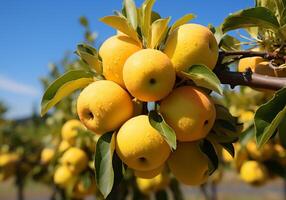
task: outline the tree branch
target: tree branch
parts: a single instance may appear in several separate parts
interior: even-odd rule
[[[281,59],[286,60],[286,56],[282,55],[277,52],[272,52],[256,51],[243,50],[239,51],[221,51],[219,52],[220,56],[224,57],[227,56],[241,56],[241,58],[249,57],[253,57],[257,56],[264,57],[262,58],[270,60],[273,59]]]
[[[238,85],[249,86],[257,88],[265,89],[278,90],[286,86],[286,78],[282,78],[266,76],[254,73],[250,71],[244,72],[233,72],[225,70],[223,70],[215,72],[222,84],[228,84],[233,88]]]
[[[222,63],[223,58],[227,56],[240,56],[240,58],[258,56],[271,60],[274,59],[281,59],[286,60],[286,56],[283,56],[275,52],[273,53],[262,52],[250,51],[219,51],[219,59],[214,71],[220,80],[222,84],[229,84],[233,88],[238,85],[248,86],[258,88],[265,89],[278,90],[286,86],[286,77],[280,78],[282,77],[274,77],[257,74],[252,72],[250,68],[245,72],[234,72],[230,71],[226,65]]]

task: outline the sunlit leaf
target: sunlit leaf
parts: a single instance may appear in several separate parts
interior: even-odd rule
[[[153,22],[152,25],[152,29],[151,44],[151,48],[157,48],[164,39],[168,30],[168,25],[171,18],[169,17],[170,18],[163,19],[159,19]]]
[[[97,50],[91,46],[87,44],[80,44],[76,46],[78,47],[77,48],[76,53],[90,68],[95,70],[98,74],[102,74],[102,63],[99,59]]]
[[[167,143],[168,143],[171,148],[175,150],[177,145],[176,142],[176,135],[172,128],[165,122],[162,116],[162,115],[155,111],[150,111],[148,117],[149,117],[149,121],[152,127],[156,129],[164,138]]]
[[[241,50],[241,45],[239,40],[232,36],[228,35],[224,35],[221,39],[220,43],[219,45],[222,50],[227,51],[236,51]]]
[[[138,36],[136,31],[133,29],[131,25],[125,17],[121,16],[107,16],[102,18],[101,17],[100,21],[124,33],[129,36],[135,40],[139,42]]]
[[[132,26],[134,30],[136,30],[138,25],[137,22],[138,22],[137,19],[137,9],[134,1],[132,0],[124,0],[124,9],[126,13],[126,15],[128,20]]]
[[[151,44],[151,25],[152,9],[155,2],[155,0],[145,0],[143,4],[142,3],[141,12],[141,30],[143,38],[144,44],[145,46],[149,48]]]
[[[194,14],[187,14],[185,15],[179,19],[171,26],[170,33],[171,33],[177,28],[182,25],[186,24],[187,23],[196,17]]]
[[[218,93],[218,94],[222,94],[223,91],[222,90],[220,81],[214,72],[207,67],[203,65],[191,65],[193,66],[189,67],[187,71],[183,71],[181,72],[183,76],[190,79],[198,86],[206,88],[214,91]]]
[[[84,87],[94,81],[94,74],[90,72],[82,70],[73,70],[67,72],[53,82],[47,89],[44,94],[42,98],[41,105],[41,114],[42,116],[47,113],[48,110],[55,105],[65,97],[67,96],[76,90]]]
[[[275,31],[277,31],[280,26],[278,21],[275,15],[268,9],[264,7],[256,7],[254,8],[253,8],[242,10],[232,14],[226,18],[222,25],[222,31],[225,32],[232,30],[241,28],[254,27],[258,27],[267,29],[271,29]]]

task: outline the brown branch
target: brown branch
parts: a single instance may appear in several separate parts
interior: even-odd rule
[[[259,56],[269,60],[276,59],[281,59],[286,60],[286,56],[284,56],[280,54],[277,52],[270,52],[256,51],[243,50],[239,51],[221,51],[219,52],[220,56],[224,57],[227,56],[240,56],[240,58],[251,57]]]
[[[238,85],[249,86],[257,88],[269,89],[274,90],[278,90],[286,86],[286,78],[282,78],[266,76],[250,72],[233,72],[225,70],[223,70],[215,72],[222,84],[228,84],[233,88]]]
[[[240,58],[247,57],[260,56],[266,59],[272,60],[273,59],[282,59],[286,60],[286,56],[283,56],[277,53],[258,52],[254,51],[220,51],[219,55],[219,59],[214,71],[220,80],[222,84],[229,84],[233,88],[238,85],[249,86],[257,88],[265,89],[278,90],[286,86],[286,77],[281,78],[279,77],[274,77],[257,74],[252,72],[250,68],[245,72],[234,72],[230,71],[226,65],[222,63],[223,58],[227,56],[240,56]]]

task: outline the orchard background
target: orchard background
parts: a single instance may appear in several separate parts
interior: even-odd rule
[[[285,50],[286,0],[259,0],[236,3],[227,1],[206,2],[160,1],[114,1],[58,2],[11,1],[3,3],[0,14],[0,23],[4,29],[0,31],[1,54],[0,67],[0,199],[169,199],[285,199],[286,148],[286,99],[286,54]],[[148,79],[148,86],[142,83]]]

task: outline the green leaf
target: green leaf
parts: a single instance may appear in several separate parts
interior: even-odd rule
[[[216,120],[222,120],[227,121],[233,125],[236,125],[237,119],[236,117],[232,116],[228,109],[222,105],[218,104],[215,104],[216,114]]]
[[[255,133],[257,143],[259,148],[263,146],[270,138],[276,131],[280,124],[281,123],[285,123],[285,121],[282,121],[284,118],[286,114],[286,88],[284,88],[275,93],[274,97],[269,101],[258,108],[256,112],[254,117]]]
[[[208,137],[213,139],[220,143],[228,143],[233,142],[238,140],[239,133],[230,130],[223,127],[221,122],[219,124],[217,120],[212,128],[212,130],[209,134]]]
[[[219,45],[222,50],[227,51],[234,51],[241,50],[241,42],[237,39],[236,38],[229,35],[224,35],[221,40]]]
[[[114,172],[112,163],[114,150],[115,148],[115,134],[112,133],[114,132],[108,132],[110,133],[106,133],[100,137],[97,143],[96,147],[95,162],[94,160],[95,164],[96,183],[99,190],[104,197],[105,198],[108,196],[111,191],[113,187],[114,181]]]
[[[168,25],[170,21],[171,18],[169,17],[165,19],[159,19],[153,22],[152,25],[152,29],[151,44],[150,48],[157,48],[164,39],[168,30]]]
[[[151,44],[151,25],[152,9],[155,2],[155,0],[145,0],[141,7],[141,30],[143,38],[144,44],[147,48],[149,48]]]
[[[102,70],[103,70],[102,66],[102,62],[99,59],[98,53],[96,49],[91,46],[87,44],[79,44],[78,46],[77,44],[77,49],[75,53],[92,69],[96,71],[99,75],[102,74]]]
[[[222,32],[221,27],[222,26],[214,27],[211,25],[209,25],[210,30],[212,31],[216,39],[217,43],[217,44],[221,44],[220,43],[222,39],[222,38],[226,35]]]
[[[272,29],[273,31],[277,31],[280,26],[278,21],[275,15],[268,9],[264,7],[257,7],[253,8],[242,10],[232,14],[225,19],[222,25],[222,31],[225,32],[241,28],[254,27],[258,27],[268,29]]]
[[[235,151],[234,147],[232,143],[220,143],[220,144],[233,158],[235,155]]]
[[[196,17],[194,14],[187,14],[185,15],[176,21],[175,22],[171,27],[169,34],[170,33],[171,33],[180,26],[185,24],[187,23]]]
[[[191,79],[197,86],[203,87],[214,91],[222,95],[223,93],[220,81],[214,72],[207,67],[203,65],[192,65],[186,72],[182,71],[181,73],[187,78]]]
[[[200,145],[200,150],[208,157],[209,165],[209,175],[210,175],[218,168],[219,160],[218,162],[218,157],[216,153],[215,149],[211,142],[206,139],[205,139],[201,141],[199,145]]]
[[[80,178],[83,184],[85,190],[86,189],[87,189],[91,186],[92,182],[90,175],[90,173],[91,172],[87,171],[81,176],[80,177]]]
[[[216,124],[219,124],[221,128],[227,129],[228,130],[232,132],[236,132],[237,131],[236,127],[237,126],[229,121],[221,119],[216,119]]]
[[[81,25],[84,27],[88,27],[89,25],[89,23],[86,17],[82,16],[81,16],[79,20]]]
[[[280,142],[283,147],[286,148],[286,114],[282,120],[282,122],[283,122],[285,123],[280,123],[279,127],[278,125],[278,130]]]
[[[171,148],[171,149],[175,150],[176,148],[176,135],[174,131],[164,120],[161,114],[153,110],[154,111],[150,111],[148,115],[149,119],[149,121],[152,127],[156,129],[164,138],[167,143],[168,143]]]
[[[132,0],[124,0],[124,9],[126,13],[127,18],[129,22],[132,26],[133,29],[136,30],[138,25],[137,22],[138,21],[137,18],[137,9],[134,1]]]
[[[94,81],[94,77],[93,73],[87,71],[81,70],[72,70],[67,72],[53,82],[47,89],[44,94],[42,98],[41,105],[41,116],[42,116],[47,113],[48,110],[55,105],[65,97],[67,96],[76,90],[82,88],[86,86]]]
[[[117,30],[122,31],[120,32],[124,33],[132,38],[137,41],[140,42],[137,32],[133,29],[131,25],[125,17],[121,16],[108,16],[101,18],[100,21],[108,25]]]

